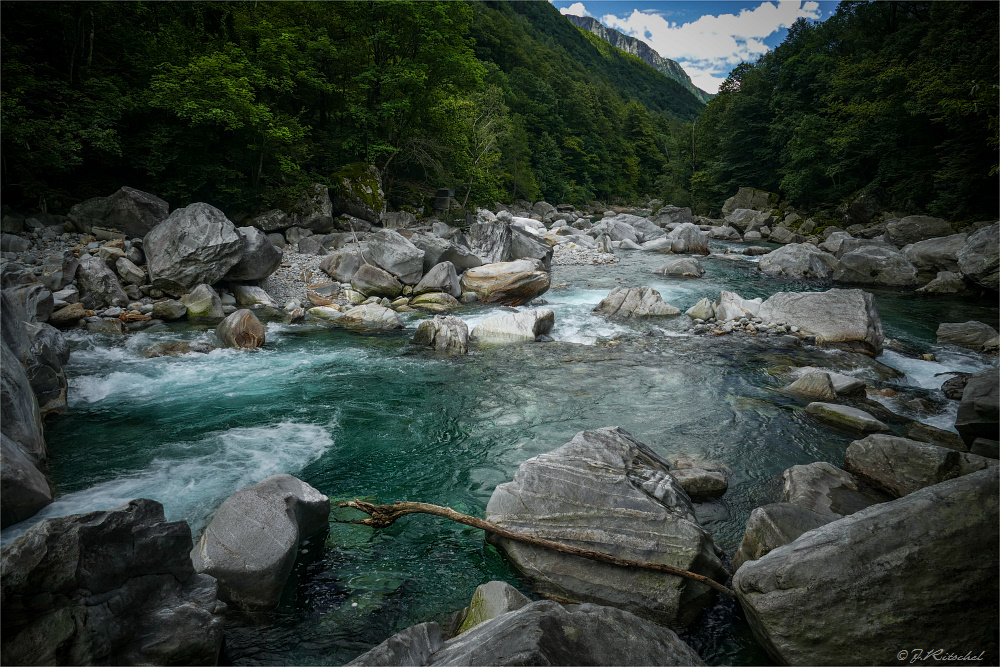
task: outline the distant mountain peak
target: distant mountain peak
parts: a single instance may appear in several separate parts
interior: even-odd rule
[[[563,15],[579,28],[589,31],[622,51],[638,57],[666,76],[678,82],[704,103],[711,99],[715,95],[705,92],[696,86],[681,66],[675,61],[663,57],[643,41],[626,35],[614,29],[608,27],[591,17],[586,17],[567,14]]]

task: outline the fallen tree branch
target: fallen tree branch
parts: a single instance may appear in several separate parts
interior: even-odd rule
[[[343,508],[348,507],[368,514],[369,518],[345,522],[364,525],[376,528],[384,528],[391,525],[399,518],[407,514],[422,513],[444,518],[485,531],[510,540],[538,546],[559,552],[577,556],[612,565],[653,570],[687,578],[710,587],[730,597],[735,597],[734,591],[707,577],[666,564],[644,561],[635,561],[546,539],[534,537],[515,532],[479,518],[459,513],[450,508],[426,503],[398,501],[391,505],[376,505],[355,499],[339,505]]]

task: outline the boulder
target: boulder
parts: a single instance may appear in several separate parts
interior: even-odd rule
[[[374,164],[356,163],[346,166],[334,175],[334,184],[330,189],[334,209],[339,213],[345,213],[374,225],[382,225],[382,218],[386,211],[386,199],[382,187],[381,176]]]
[[[509,260],[526,259],[535,259],[541,262],[541,269],[550,271],[553,252],[553,246],[544,240],[513,227],[511,233],[511,240]]]
[[[739,295],[734,292],[722,291],[719,299],[714,305],[715,317],[720,321],[738,320],[744,317],[751,318],[757,318],[762,302],[761,298],[749,299],[744,299]]]
[[[388,229],[404,229],[416,226],[417,220],[415,215],[409,212],[403,211],[397,212],[388,212],[382,215],[382,225]]]
[[[0,434],[0,509],[0,527],[4,528],[29,518],[51,502],[53,498],[49,484],[45,476],[27,454],[12,440],[5,435]]]
[[[742,208],[744,209],[737,209],[725,216],[725,222],[733,228],[737,229],[737,234],[741,231],[757,231],[771,222],[771,215],[769,211],[760,211]]]
[[[669,472],[669,463],[621,428],[613,427],[579,432],[572,441],[551,452],[530,459],[521,465],[512,482],[497,486],[487,506],[486,519],[508,529],[625,558],[665,563],[722,581],[727,576],[710,535],[698,524],[689,498]],[[491,536],[487,538],[497,545],[540,592],[578,600],[611,605],[671,626],[687,626],[712,600],[712,590],[689,579],[616,567]]]
[[[86,308],[82,302],[77,302],[68,305],[54,312],[52,316],[49,318],[48,323],[61,328],[68,328],[76,326],[86,315]]]
[[[82,260],[79,265],[76,276],[82,302],[87,309],[100,310],[116,306],[124,307],[129,303],[129,299],[122,288],[117,277],[108,267],[104,261],[96,257],[90,257]]]
[[[291,227],[285,231],[285,239],[291,244],[296,245],[304,238],[313,236],[313,230],[300,227]]]
[[[264,305],[264,306],[275,307],[274,302],[263,288],[256,286],[236,284],[231,286],[237,305],[243,306]]]
[[[970,376],[965,386],[959,406],[955,426],[965,443],[971,446],[978,437],[990,440],[999,440],[1000,423],[1000,378],[997,367],[993,367]]]
[[[125,257],[125,252],[123,248],[105,246],[97,249],[96,256],[104,261],[110,270],[115,271],[117,260]]]
[[[876,496],[859,487],[858,481],[853,475],[826,462],[817,462],[806,465],[796,465],[783,472],[782,502],[790,503],[806,509],[832,521],[859,511],[879,501],[889,499]]]
[[[502,615],[520,609],[532,602],[508,583],[501,581],[491,581],[477,586],[468,606],[453,615],[449,620],[449,639]]]
[[[357,291],[368,297],[374,296],[392,299],[402,294],[403,286],[389,272],[370,264],[363,264],[351,277],[351,286]]]
[[[299,254],[312,255],[324,255],[329,254],[327,250],[322,244],[322,236],[317,236],[313,235],[300,238],[297,244],[297,250]]]
[[[686,311],[685,314],[692,319],[699,319],[706,320],[715,317],[715,309],[712,301],[706,297],[701,299],[693,306]]]
[[[276,232],[290,227],[294,224],[292,217],[285,212],[279,209],[272,209],[261,214],[249,221],[249,225],[258,229],[266,234],[270,237],[269,232]],[[280,245],[284,245],[283,241]]]
[[[343,250],[329,254],[320,262],[320,268],[332,278],[342,283],[350,282],[357,270],[361,267],[363,263],[357,252],[353,250]]]
[[[264,232],[252,226],[236,228],[242,242],[242,253],[238,261],[228,272],[225,276],[227,280],[242,281],[254,281],[263,280],[272,274],[280,266],[283,254],[281,249],[273,244]]]
[[[465,355],[468,350],[469,332],[467,324],[457,317],[437,315],[432,319],[422,321],[418,327],[412,342],[417,345],[433,347],[437,352],[448,355]]]
[[[457,298],[461,296],[462,290],[458,275],[453,264],[446,261],[435,265],[422,277],[420,281],[413,289],[413,294],[418,295],[433,292],[443,292]]]
[[[605,218],[593,226],[589,231],[589,235],[595,238],[605,233],[612,241],[629,241],[633,243],[639,243],[639,237],[633,226],[621,220],[617,216],[612,218]]]
[[[52,316],[54,308],[54,300],[52,292],[40,282],[33,282],[3,289],[3,293],[19,308],[24,321],[31,322],[45,322]]]
[[[164,664],[217,665],[222,642],[226,608],[217,598],[218,585],[212,577],[194,572],[189,554],[192,544],[190,528],[185,521],[165,522],[162,505],[152,500],[138,499],[111,510],[44,520],[2,549],[3,644],[0,653],[4,664]]]
[[[198,285],[215,283],[228,273],[239,261],[243,253],[243,242],[235,227],[220,210],[205,203],[196,203],[173,211],[168,218],[147,234],[142,242],[152,286],[174,296],[182,295]]]
[[[186,316],[188,311],[187,306],[180,301],[169,299],[164,299],[153,304],[152,316],[156,319],[168,321],[179,319]]]
[[[960,274],[946,271],[939,272],[935,278],[922,287],[917,289],[915,293],[926,294],[954,294],[963,292],[967,290],[967,286]]]
[[[186,307],[188,320],[195,322],[216,323],[223,319],[224,315],[221,299],[216,291],[210,285],[202,284],[183,296],[180,301]]]
[[[737,241],[737,242],[743,240],[741,233],[736,228],[727,226],[722,226],[720,227],[714,227],[708,231],[709,238],[722,240]]]
[[[844,469],[896,498],[904,496],[919,489],[996,465],[996,461],[930,444],[890,435],[875,434],[853,442],[848,446],[845,457]]]
[[[761,304],[757,315],[766,322],[775,322],[789,326],[796,326],[805,333],[816,336],[816,343],[821,346],[837,347],[874,356],[881,354],[884,336],[881,320],[872,294],[856,289],[832,289],[825,292],[781,292],[773,295]]]
[[[791,543],[803,534],[833,521],[832,517],[819,514],[797,504],[784,502],[770,504],[754,509],[750,516],[741,542],[733,559],[733,571],[736,572],[746,562],[759,559],[778,547]]]
[[[44,323],[29,323],[24,324],[30,345],[30,357],[23,363],[26,375],[38,402],[40,414],[43,418],[51,414],[64,413],[67,409],[67,381],[64,368],[70,357],[69,345],[64,336],[52,326]]]
[[[974,350],[981,351],[986,343],[998,335],[998,331],[987,324],[977,321],[970,321],[962,323],[941,323],[937,330],[937,344],[954,345]]]
[[[495,263],[506,262],[510,260],[512,237],[513,232],[509,223],[512,219],[507,213],[503,218],[491,221],[479,221],[471,225],[469,229],[469,240],[476,254],[486,263]]]
[[[961,452],[968,452],[969,448],[958,433],[947,431],[918,421],[914,421],[907,424],[906,436],[913,440],[933,444],[937,446]]]
[[[986,610],[995,608],[998,583],[997,554],[1000,541],[996,470],[981,471],[920,490],[900,499],[878,505],[805,533],[795,541],[739,568],[732,584],[756,638],[779,664],[889,664],[905,646],[909,656],[915,647],[924,647],[924,652],[939,648],[959,654],[985,652],[983,665],[998,659],[994,615]]]
[[[728,477],[723,471],[692,467],[690,468],[672,468],[671,474],[677,482],[694,502],[699,502],[713,499],[724,495],[728,488]]]
[[[333,201],[331,201],[329,189],[325,185],[317,183],[308,187],[302,194],[292,210],[294,215],[294,224],[298,227],[320,233],[328,233],[334,230],[335,226]],[[297,243],[297,240],[289,239],[289,243]]]
[[[866,412],[853,407],[821,402],[812,402],[806,408],[806,412],[821,422],[849,431],[865,433],[889,431],[889,427]]]
[[[892,286],[910,286],[918,284],[917,271],[898,250],[884,246],[870,245],[843,254],[833,274],[833,281],[840,282]]]
[[[463,274],[460,282],[463,292],[474,292],[480,301],[515,306],[520,305],[546,292],[550,284],[550,273],[541,270],[535,261],[522,259],[511,262],[500,262],[469,269]]]
[[[94,198],[73,206],[68,213],[68,220],[78,232],[90,233],[94,226],[124,232],[128,238],[142,238],[160,223],[168,217],[169,205],[163,200],[153,195],[128,187],[123,187],[110,196]]]
[[[958,253],[958,263],[961,273],[967,278],[979,285],[995,292],[1000,290],[1000,223],[996,223],[970,234],[962,248]]]
[[[843,231],[837,231],[832,233],[821,243],[818,246],[820,250],[839,256],[846,241],[853,239],[850,233]]]
[[[271,244],[280,249],[284,248],[287,242],[284,236],[281,233],[274,232],[268,233],[265,235]]]
[[[902,248],[903,255],[916,269],[920,276],[932,276],[941,271],[959,272],[958,259],[958,253],[964,245],[968,235],[963,233],[939,238],[932,238],[907,245]]]
[[[889,241],[901,248],[907,245],[930,239],[952,235],[954,231],[950,223],[942,219],[919,215],[915,215],[888,221],[886,225],[886,233]]]
[[[245,309],[239,309],[227,316],[218,326],[215,331],[217,337],[225,347],[241,349],[255,349],[263,346],[265,342],[265,331],[263,326],[251,310]]]
[[[383,330],[401,329],[404,325],[396,312],[391,309],[372,303],[358,305],[343,313],[343,322],[348,325],[362,329]]]
[[[612,317],[628,318],[668,316],[679,315],[681,311],[673,306],[663,301],[659,292],[649,287],[643,287],[627,288],[617,287],[606,297],[600,302],[593,312]]]
[[[705,271],[698,259],[692,258],[677,258],[669,260],[663,265],[653,270],[654,275],[675,276],[697,278],[703,276]]]
[[[666,238],[671,241],[671,249],[674,254],[692,254],[709,255],[708,237],[697,225],[690,223],[681,223],[667,234]]]
[[[769,192],[749,187],[740,187],[736,195],[727,199],[722,208],[723,215],[728,215],[737,209],[752,209],[762,211],[769,211],[777,204],[778,196]]]
[[[796,233],[790,229],[785,227],[776,227],[769,232],[768,239],[772,242],[782,244],[800,244],[804,242],[805,238],[803,235]]]
[[[115,264],[115,270],[124,282],[133,285],[143,285],[146,281],[146,275],[144,270],[134,264],[132,261],[125,257],[120,257]]]
[[[837,396],[841,396],[864,395],[866,386],[864,381],[852,376],[834,372],[826,369],[821,369],[814,366],[806,366],[791,369],[792,374],[799,378],[818,373],[822,373],[828,377]]]
[[[488,318],[474,327],[471,334],[479,345],[488,346],[495,346],[530,342],[534,342],[539,336],[549,334],[554,324],[554,312],[549,309],[536,309],[534,310],[498,315]]]
[[[823,280],[829,280],[838,266],[838,259],[833,255],[823,251],[810,244],[798,243],[793,243],[784,246],[762,257],[758,265],[758,269],[769,276],[800,280],[804,279]]]
[[[364,257],[394,276],[402,283],[408,285],[416,285],[420,280],[423,274],[424,251],[419,249],[397,231],[384,229],[366,237],[368,249]]]
[[[413,308],[431,312],[440,313],[449,312],[461,306],[461,303],[454,297],[449,294],[441,292],[432,292],[413,297],[407,305]]]
[[[787,393],[813,400],[824,401],[834,401],[838,397],[829,373],[817,371],[803,375],[782,390]]]
[[[218,581],[220,598],[246,609],[273,608],[278,604],[283,589],[297,556],[299,544],[312,536],[327,530],[330,507],[329,498],[301,480],[286,474],[277,474],[234,494],[223,502],[191,552],[191,557],[195,570],[215,577]]]
[[[553,601],[545,600],[526,604],[521,608],[498,615],[446,642],[442,642],[440,626],[433,622],[409,627],[348,664],[353,666],[422,665],[705,665],[698,654],[672,631],[619,609],[590,604],[565,607]]]
[[[45,260],[42,273],[38,278],[46,288],[53,292],[59,291],[73,281],[79,263],[70,251],[52,252]]]

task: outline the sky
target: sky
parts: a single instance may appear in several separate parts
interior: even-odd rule
[[[824,20],[834,13],[838,3],[833,0],[802,0],[763,2],[750,2],[734,0],[710,1],[572,0],[550,0],[562,13],[594,17],[605,25],[645,42],[663,57],[677,61],[698,87],[710,93],[715,93],[730,71],[741,62],[750,61],[781,43],[787,33],[787,28],[800,17],[812,20]]]

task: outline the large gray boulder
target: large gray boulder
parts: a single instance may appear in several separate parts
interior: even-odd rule
[[[638,234],[633,226],[615,216],[611,218],[605,218],[593,226],[588,232],[589,235],[596,238],[604,233],[614,241],[622,241],[627,240],[633,243],[638,243]]]
[[[124,307],[129,303],[129,299],[122,288],[116,275],[108,267],[104,261],[96,257],[89,257],[81,260],[76,274],[81,300],[86,308],[94,310],[101,310],[115,306]]]
[[[806,408],[806,413],[820,421],[845,430],[860,433],[882,432],[890,430],[888,426],[875,418],[871,414],[856,408],[832,403],[818,402],[812,402]]]
[[[669,239],[671,243],[671,251],[676,254],[693,254],[710,255],[708,236],[696,225],[692,223],[681,223],[667,234],[666,239]]]
[[[546,292],[550,284],[550,273],[541,270],[538,261],[523,259],[515,261],[488,264],[466,270],[461,279],[462,291],[474,292],[479,300],[486,303],[495,303],[514,306],[520,305]]]
[[[964,389],[956,418],[955,428],[970,447],[977,438],[1000,441],[1000,375],[996,366],[992,368],[977,373],[969,377]]]
[[[512,218],[507,212],[502,212],[502,218],[495,220],[480,220],[470,226],[469,231],[469,240],[476,255],[482,259],[486,264],[505,262],[510,260],[512,237],[513,232],[510,225]]]
[[[220,598],[246,609],[275,608],[297,556],[299,544],[310,537],[327,529],[330,506],[329,498],[301,480],[286,474],[277,474],[234,494],[225,500],[191,552],[194,569],[218,579]]]
[[[250,225],[266,233],[271,232],[276,232],[291,227],[294,223],[292,218],[285,212],[279,209],[273,209],[262,213],[249,221]]]
[[[511,234],[510,260],[524,259],[534,259],[539,261],[543,270],[550,271],[553,252],[553,246],[539,237],[517,228],[512,227]]]
[[[5,528],[31,517],[53,500],[52,492],[47,479],[34,462],[18,444],[5,435],[0,434],[0,507],[0,527]]]
[[[35,464],[41,463],[46,457],[46,445],[44,441],[41,414],[37,399],[20,360],[8,345],[6,340],[2,347],[2,368],[0,368],[0,402],[3,418],[0,422],[0,431],[18,445]]]
[[[762,303],[762,301],[759,297],[754,299],[745,299],[734,292],[722,291],[719,299],[713,306],[716,318],[721,321],[738,320],[744,317],[751,318],[757,317]]]
[[[366,259],[393,275],[402,283],[408,285],[416,285],[419,281],[423,274],[424,251],[419,249],[398,232],[394,230],[383,229],[373,234],[369,234],[366,238],[368,249],[365,255]]]
[[[299,227],[321,233],[328,233],[334,230],[335,226],[334,213],[334,206],[331,200],[328,187],[322,184],[317,183],[310,186],[305,190],[293,208],[294,222],[289,222]],[[296,242],[289,239],[290,242]]]
[[[611,317],[626,318],[640,318],[679,315],[681,311],[675,307],[663,301],[659,292],[647,286],[628,288],[617,287],[606,297],[600,302],[593,312]]]
[[[441,641],[441,628],[435,623],[426,623],[408,628],[351,662],[351,666],[424,665],[704,665],[699,655],[671,630],[619,609],[591,604],[564,606],[544,599],[497,616],[445,642]]]
[[[790,326],[796,326],[805,333],[815,335],[817,344],[821,346],[837,347],[876,356],[881,354],[884,338],[882,323],[872,294],[856,289],[832,289],[825,292],[779,292],[762,303],[757,314],[766,322],[775,322]]]
[[[777,249],[770,253],[763,256],[758,264],[758,269],[769,276],[800,280],[804,279],[829,280],[838,264],[837,258],[832,254],[825,252],[810,244],[804,244],[792,243]]]
[[[868,507],[877,501],[889,499],[864,492],[853,475],[826,462],[816,462],[811,464],[793,466],[782,473],[783,483],[781,501],[799,506],[831,521],[854,513]]]
[[[783,502],[770,504],[754,509],[748,520],[744,535],[737,551],[733,558],[733,571],[736,572],[746,562],[759,559],[774,549],[792,542],[806,532],[836,520],[833,516],[823,515],[794,503]]]
[[[844,468],[872,485],[898,498],[925,487],[996,465],[996,461],[923,442],[882,434],[875,434],[853,442],[848,446],[845,457]]]
[[[950,236],[955,232],[950,223],[945,220],[928,216],[916,215],[888,221],[886,225],[886,233],[888,240],[897,246],[901,247],[929,239]]]
[[[355,163],[344,168],[335,176],[335,180],[330,189],[333,207],[336,212],[349,215],[374,225],[380,225],[386,212],[386,201],[382,186],[381,175],[373,164]]]
[[[892,286],[910,286],[918,284],[917,269],[897,250],[891,247],[870,245],[844,254],[840,259],[833,274],[833,280],[837,282]]]
[[[437,352],[448,355],[464,355],[468,352],[469,332],[467,324],[457,317],[437,315],[432,319],[422,321],[418,327],[412,342],[417,345],[433,347]]]
[[[50,291],[55,292],[60,290],[73,281],[79,262],[74,257],[71,251],[65,250],[51,253],[45,260],[42,273],[38,278]]]
[[[657,275],[686,277],[695,278],[701,277],[705,272],[704,268],[698,260],[692,257],[684,257],[667,260],[669,261],[653,270],[653,273]]]
[[[38,402],[40,413],[43,418],[51,414],[64,413],[67,409],[67,381],[64,368],[70,357],[69,345],[62,333],[47,323],[33,323],[29,322],[24,324],[30,345],[30,357],[23,362],[26,375]]]
[[[727,576],[710,535],[698,524],[690,499],[669,472],[669,463],[619,427],[581,431],[570,442],[553,451],[530,459],[521,465],[512,482],[497,486],[487,506],[486,519],[508,529],[629,559],[664,563],[723,581]],[[712,590],[689,579],[607,565],[496,537],[488,536],[539,591],[581,601],[612,605],[674,627],[688,625],[712,600]]]
[[[26,284],[16,285],[3,290],[3,293],[21,310],[21,319],[27,322],[46,322],[52,314],[54,309],[54,300],[52,292],[39,281]]]
[[[876,505],[806,533],[788,545],[775,549],[758,560],[745,563],[734,576],[733,586],[756,638],[778,664],[836,665],[891,664],[902,650],[942,648],[960,654],[985,652],[983,665],[998,660],[994,613],[998,586],[998,529],[1000,525],[998,475],[995,467],[928,487],[894,501]]]
[[[1000,223],[996,223],[970,234],[962,248],[958,253],[958,263],[961,273],[976,284],[994,291],[1000,290]]]
[[[771,215],[769,211],[762,211],[745,208],[738,208],[725,216],[725,222],[733,228],[737,230],[737,233],[749,231],[756,231],[769,223],[771,219]]]
[[[955,345],[975,350],[982,350],[984,345],[998,335],[998,331],[987,324],[977,321],[970,321],[962,323],[941,323],[938,327],[936,334],[937,344],[944,344]]]
[[[141,238],[168,217],[169,209],[167,202],[151,194],[128,187],[123,187],[108,197],[98,197],[73,206],[68,213],[68,219],[77,231],[90,233],[94,226],[122,231],[130,238]]]
[[[195,573],[189,555],[192,543],[189,525],[185,521],[165,522],[162,505],[152,500],[138,499],[112,510],[44,520],[2,549],[3,642],[0,651],[3,664],[34,665],[71,664],[156,664],[217,665],[223,634],[226,606],[217,599],[217,583],[212,577]]]
[[[395,277],[388,272],[371,264],[363,264],[351,277],[351,286],[366,297],[376,296],[394,299],[402,293],[403,286]]]
[[[380,331],[385,330],[401,329],[404,325],[396,312],[391,309],[372,303],[366,303],[354,307],[344,313],[343,323],[348,326],[359,329]]]
[[[539,336],[548,334],[554,325],[554,314],[552,310],[543,308],[527,311],[497,315],[486,319],[474,327],[471,334],[478,344],[486,346],[496,346],[529,342],[534,342]]]
[[[176,296],[184,294],[199,284],[212,284],[220,280],[239,262],[244,250],[244,242],[235,227],[219,209],[204,203],[195,203],[171,213],[169,217],[147,234],[142,242],[152,285],[169,294]]]
[[[353,249],[345,249],[327,255],[320,263],[320,268],[332,278],[341,283],[350,282],[354,274],[364,263],[358,253]]]
[[[738,209],[751,209],[761,211],[770,211],[773,206],[777,204],[778,196],[772,193],[750,187],[740,187],[736,195],[727,199],[723,205],[722,210],[723,215],[728,215]]]
[[[942,271],[959,273],[958,254],[966,242],[967,234],[961,233],[939,238],[933,238],[916,242],[902,248],[903,255],[917,270],[919,275],[923,278],[929,278]]]
[[[435,265],[422,277],[420,281],[413,289],[413,294],[418,295],[426,293],[439,292],[447,293],[456,298],[460,297],[462,292],[460,281],[454,265],[446,260]]]
[[[283,254],[281,249],[277,247],[270,241],[265,233],[255,227],[240,227],[236,230],[242,241],[242,253],[238,261],[228,272],[225,276],[228,280],[241,281],[252,281],[263,280],[272,274],[280,266]]]
[[[805,237],[801,234],[796,233],[792,229],[785,227],[777,227],[770,231],[768,238],[771,242],[782,244],[799,244],[804,243]]]

